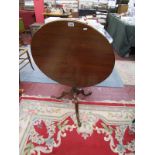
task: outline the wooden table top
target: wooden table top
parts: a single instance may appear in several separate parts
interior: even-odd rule
[[[45,75],[61,84],[73,87],[81,88],[95,85],[101,82],[107,78],[111,73],[113,69],[115,62],[115,58],[112,47],[104,36],[99,32],[92,27],[88,25],[78,21],[64,20],[57,20],[44,25],[43,27],[36,32],[32,39],[31,49],[33,58],[36,64]]]

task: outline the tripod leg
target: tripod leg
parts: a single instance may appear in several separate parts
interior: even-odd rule
[[[62,94],[58,97],[55,98],[59,99],[63,98],[65,96],[70,94],[70,92],[62,92]]]

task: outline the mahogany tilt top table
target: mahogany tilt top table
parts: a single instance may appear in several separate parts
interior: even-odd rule
[[[76,99],[76,96],[81,93],[84,95],[89,95],[92,93],[85,94],[83,90],[81,91],[79,88],[87,87],[95,85],[101,82],[107,78],[111,73],[113,69],[115,62],[115,58],[112,47],[106,38],[101,33],[91,26],[81,22],[74,20],[58,20],[46,24],[39,29],[34,35],[32,41],[31,47],[32,53],[33,58],[36,64],[45,75],[61,84],[66,85],[72,87],[71,91],[73,95],[74,99]],[[81,126],[78,116],[78,102],[76,102],[76,112],[78,120],[78,125]],[[65,95],[64,92],[61,97]]]

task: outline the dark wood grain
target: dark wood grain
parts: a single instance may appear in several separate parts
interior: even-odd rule
[[[74,27],[69,27],[68,24],[69,21],[63,20],[51,22],[45,25],[38,31],[37,31],[33,37],[32,42],[31,48],[33,57],[36,64],[40,69],[44,73],[50,78],[56,81],[61,84],[67,85],[73,87],[85,87],[95,85],[100,82],[106,79],[111,73],[113,69],[115,61],[113,50],[111,46],[105,37],[99,32],[90,26],[80,22],[76,21],[71,21],[74,22]],[[85,27],[88,30],[84,30]]]

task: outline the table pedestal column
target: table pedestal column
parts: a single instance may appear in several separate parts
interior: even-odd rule
[[[78,126],[81,127],[81,124],[79,116],[79,108],[78,95],[81,94],[85,96],[88,96],[92,94],[92,92],[85,93],[83,89],[79,89],[75,87],[71,87],[73,88],[68,92],[62,92],[62,94],[58,97],[55,98],[60,99],[67,95],[71,95],[73,99],[73,103],[75,104],[75,109],[77,120]]]

